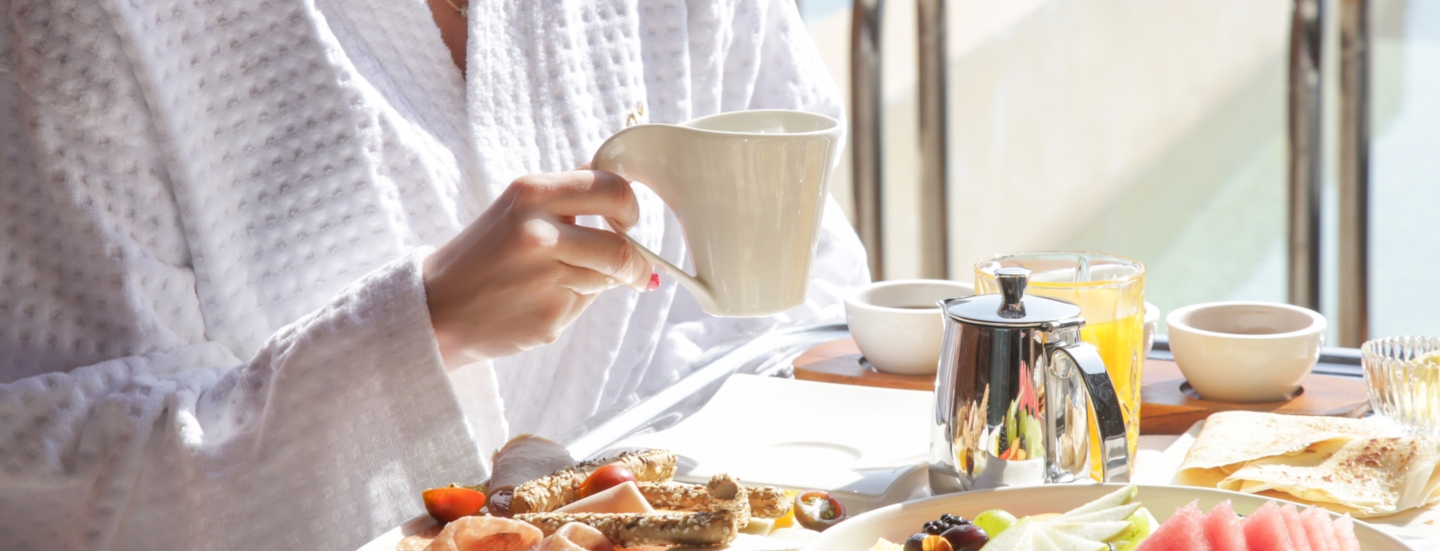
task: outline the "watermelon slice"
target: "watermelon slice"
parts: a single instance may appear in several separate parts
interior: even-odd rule
[[[1201,521],[1203,526],[1207,543],[1213,551],[1248,551],[1243,527],[1245,522],[1235,513],[1229,500],[1224,500],[1213,508]]]
[[[1134,551],[1211,551],[1205,537],[1201,522],[1202,514],[1194,501],[1178,510],[1137,547]]]
[[[1313,551],[1339,551],[1332,535],[1326,531],[1327,526],[1333,531],[1333,526],[1330,522],[1328,513],[1318,507],[1311,506],[1299,514],[1299,519]]]
[[[1360,551],[1360,546],[1354,532],[1354,527],[1353,520],[1348,514],[1335,519],[1333,523],[1336,535],[1336,539],[1339,551]]]
[[[1274,502],[1267,502],[1245,519],[1243,530],[1248,551],[1290,551],[1294,549],[1291,543],[1290,534],[1281,515],[1280,508],[1276,506]]]
[[[1298,512],[1293,504],[1288,503],[1280,508],[1280,512],[1281,516],[1284,520],[1284,524],[1290,535],[1292,548],[1296,551],[1320,551],[1311,548],[1310,541],[1306,534],[1305,528],[1300,520]]]
[[[1328,543],[1328,549],[1331,551],[1346,551],[1339,540],[1335,526],[1328,513],[1321,510],[1317,516],[1324,521],[1321,529],[1325,539]],[[1351,551],[1358,551],[1358,546],[1356,549]]]

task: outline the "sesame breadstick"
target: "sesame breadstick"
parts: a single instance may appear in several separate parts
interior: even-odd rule
[[[518,514],[515,518],[539,528],[547,537],[568,522],[576,522],[593,527],[606,536],[615,547],[624,548],[655,546],[712,546],[728,544],[736,537],[737,514],[733,512],[698,512],[696,513],[544,513]]]
[[[644,498],[655,508],[664,510],[687,511],[703,511],[712,510],[709,495],[705,487],[699,485],[674,482],[642,482],[637,485]],[[747,486],[748,501],[752,516],[762,518],[780,518],[790,511],[791,503],[781,488],[770,486]]]
[[[550,512],[579,499],[579,489],[582,482],[598,467],[610,464],[622,465],[634,473],[638,481],[653,482],[666,481],[673,477],[675,471],[676,457],[673,452],[666,450],[646,450],[635,452],[626,452],[611,458],[585,462],[559,470],[548,476],[527,482],[515,488],[510,505],[510,513],[515,514]]]

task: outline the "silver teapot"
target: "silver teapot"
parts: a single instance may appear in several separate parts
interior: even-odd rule
[[[1069,302],[1024,294],[1030,272],[1023,268],[1000,268],[994,273],[1003,293],[944,300],[939,303],[945,314],[945,326],[936,386],[929,469],[930,487],[935,494],[995,487],[1070,482],[1089,478],[1090,470],[1088,403],[1093,405],[1100,436],[1105,482],[1128,482],[1129,452],[1121,409],[1114,386],[1095,347],[1079,340],[1084,321],[1079,306]]]

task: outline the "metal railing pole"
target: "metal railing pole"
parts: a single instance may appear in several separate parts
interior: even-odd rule
[[[882,179],[883,175],[882,121],[883,107],[881,64],[881,21],[883,0],[855,0],[852,11],[851,56],[851,132],[853,179],[856,230],[867,253],[871,275],[874,280],[883,279]]]
[[[1288,221],[1288,298],[1290,303],[1318,310],[1320,305],[1320,267],[1321,169],[1322,151],[1321,116],[1322,112],[1321,77],[1324,18],[1324,0],[1295,0],[1290,31],[1288,130],[1288,168],[1289,190]]]
[[[1369,328],[1368,272],[1369,216],[1370,69],[1372,56],[1369,8],[1370,0],[1342,0],[1340,6],[1340,117],[1339,128],[1340,148],[1338,190],[1339,215],[1338,248],[1338,346],[1358,347],[1368,338]]]
[[[947,158],[947,39],[946,0],[918,0],[919,120],[920,175],[919,184],[919,233],[921,278],[949,279],[948,253],[947,186],[948,175]]]

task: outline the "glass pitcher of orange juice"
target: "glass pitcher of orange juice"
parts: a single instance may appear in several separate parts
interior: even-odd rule
[[[1125,423],[1132,473],[1139,433],[1141,367],[1144,360],[1144,266],[1136,261],[1112,255],[1083,252],[1033,252],[998,256],[976,264],[976,293],[989,294],[1002,292],[993,275],[998,268],[1019,267],[1032,271],[1027,293],[1069,301],[1079,305],[1086,324],[1081,330],[1081,339],[1097,348],[1119,396]],[[1100,480],[1099,437],[1092,418],[1090,431],[1091,477]]]

